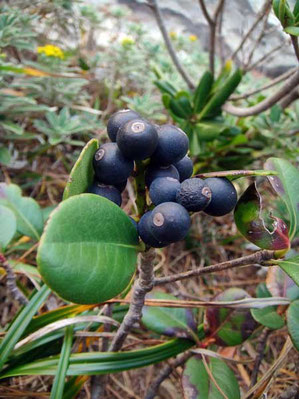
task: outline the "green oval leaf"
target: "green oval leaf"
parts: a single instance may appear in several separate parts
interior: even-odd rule
[[[63,201],[70,197],[76,195],[86,192],[89,185],[92,184],[94,176],[93,163],[93,157],[95,153],[98,148],[98,139],[92,139],[86,144],[72,169],[67,183],[63,195]]]
[[[234,217],[236,225],[241,234],[248,240],[261,248],[271,250],[284,250],[289,248],[290,244],[287,227],[283,220],[272,216],[271,219],[274,220],[273,227],[273,231],[270,232],[266,226],[261,216],[261,199],[256,187],[255,183],[252,183],[247,189],[240,198],[235,208]]]
[[[287,314],[287,325],[290,336],[295,347],[299,352],[299,300],[292,302],[288,309]]]
[[[62,202],[51,215],[41,240],[37,255],[37,261],[41,275],[46,283],[65,300],[82,304],[89,304],[101,302],[114,297],[123,291],[128,285],[135,271],[138,241],[137,232],[129,218],[118,206],[105,198],[92,194],[80,194]]]
[[[297,256],[283,260],[278,260],[274,263],[277,263],[289,276],[296,284],[298,287],[299,285],[299,256]]]
[[[17,185],[11,184],[0,183],[0,204],[1,204],[9,208],[14,214],[16,218],[17,224],[17,231],[22,234],[38,240],[43,229],[43,216],[40,208],[38,204],[34,199],[26,197],[22,197],[21,190]]]
[[[193,313],[191,309],[177,308],[171,308],[157,307],[145,306],[143,309],[142,323],[150,330],[163,335],[174,337],[193,339],[195,338],[197,329]],[[146,296],[147,299],[164,299],[173,300],[177,299],[175,296],[161,292],[156,291]]]
[[[2,249],[1,248],[5,248],[9,243],[15,234],[17,225],[16,219],[14,213],[8,208],[4,206],[0,205],[0,227],[1,225],[0,233],[0,250]]]
[[[185,399],[223,399],[223,396],[210,377],[206,369],[201,356],[193,356],[187,361],[185,365],[182,379],[182,383]],[[228,398],[235,399],[240,399],[240,392],[238,382],[232,370],[222,360],[210,357],[212,358],[205,358],[210,371],[221,390]]]
[[[297,26],[289,26],[284,29],[286,33],[287,33],[294,36],[299,36],[299,27]]]
[[[238,345],[245,341],[252,333],[256,327],[256,324],[250,313],[250,309],[235,309],[210,307],[206,309],[205,320],[205,328],[207,337],[214,339],[216,344],[223,346],[233,346]],[[250,298],[250,297],[245,290],[237,288],[230,288],[219,294],[215,297],[214,301],[232,301]]]
[[[211,115],[220,108],[234,91],[237,87],[241,81],[243,74],[241,70],[237,69],[225,82],[222,87],[220,87],[207,103],[199,115],[199,119],[203,119]]]
[[[210,71],[206,71],[201,78],[197,87],[194,94],[194,100],[193,98],[194,106],[194,111],[195,113],[199,113],[203,108],[206,103],[206,102],[211,91],[214,79],[212,74]]]
[[[172,112],[178,117],[180,118],[187,119],[191,116],[193,111],[192,110],[190,102],[188,98],[183,96],[180,97],[175,99],[171,98],[169,102],[169,107]]]
[[[259,323],[271,329],[281,329],[284,325],[284,321],[282,317],[277,313],[277,307],[273,306],[269,306],[261,309],[251,309],[251,314],[254,319]],[[271,297],[271,293],[269,292],[265,283],[260,283],[257,288],[257,298],[264,298]]]
[[[284,202],[287,208],[289,214],[290,220],[289,232],[290,240],[295,236],[296,229],[299,225],[299,173],[298,169],[294,167],[291,163],[283,159],[277,158],[270,158],[265,162],[264,168],[268,170],[274,170],[278,172],[278,176],[269,176],[268,179],[272,187],[275,191],[281,198]]]

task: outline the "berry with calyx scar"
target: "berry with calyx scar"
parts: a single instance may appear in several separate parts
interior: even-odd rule
[[[190,178],[192,179],[187,179],[181,183],[180,189],[176,196],[176,201],[187,209],[188,211],[197,212],[201,211],[206,208],[211,200],[211,190],[205,182],[204,180],[197,178]]]
[[[107,132],[109,137],[112,142],[116,142],[117,134],[119,128],[129,121],[133,119],[140,118],[140,115],[136,112],[132,110],[128,109],[124,109],[115,113],[109,118],[107,126]]]
[[[175,202],[177,193],[180,188],[180,184],[178,180],[171,177],[161,177],[163,178],[158,178],[154,180],[150,186],[149,195],[154,205],[158,205],[165,202]]]
[[[204,181],[206,185],[210,188],[212,195],[211,201],[204,211],[207,214],[213,216],[221,216],[225,215],[229,213],[233,210],[236,205],[237,201],[237,194],[236,190],[234,186],[227,178],[221,177],[214,177],[212,178],[208,178]]]
[[[179,204],[172,202],[167,202],[160,204],[154,208],[151,215],[150,226],[151,231],[153,236],[159,241],[164,242],[169,242],[173,243],[182,240],[186,236],[190,227],[191,222],[190,217],[187,211],[184,207]]]
[[[148,188],[155,179],[163,177],[171,177],[175,179],[179,180],[179,174],[177,170],[173,165],[165,166],[159,166],[154,164],[150,164],[147,169],[145,173],[145,183]]]
[[[111,185],[123,183],[130,175],[132,173],[134,166],[134,162],[124,157],[118,147],[116,143],[106,143],[101,146],[96,152],[94,156],[93,164],[95,173],[98,180],[100,182]]]
[[[183,158],[186,154],[188,150],[189,144],[189,140],[186,134],[180,129],[172,125],[167,124],[159,126],[161,127],[158,130],[158,144],[156,149],[151,158],[154,162],[160,165],[168,165],[173,164],[177,162]]]
[[[121,195],[119,191],[116,187],[99,183],[94,183],[89,187],[87,192],[90,193],[98,195],[106,198],[113,202],[119,206],[121,206],[122,200]]]
[[[155,150],[157,146],[158,142],[158,134],[156,129],[153,125],[146,121],[141,119],[133,119],[120,127],[117,134],[117,144],[120,150],[126,158],[136,160],[142,160],[147,158],[151,156]]]
[[[151,219],[152,211],[147,211],[141,218],[138,224],[138,233],[144,243],[149,246],[156,248],[161,248],[167,246],[169,243],[162,242],[156,239],[152,234],[150,225],[151,221]]]
[[[174,165],[178,171],[180,176],[180,182],[182,182],[187,179],[191,177],[193,173],[193,163],[191,159],[186,155],[186,156],[176,163]]]

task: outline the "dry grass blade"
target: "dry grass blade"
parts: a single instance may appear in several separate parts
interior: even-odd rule
[[[90,322],[103,323],[111,324],[118,327],[119,323],[111,318],[104,316],[79,316],[71,318],[64,319],[50,324],[42,328],[31,334],[19,342],[14,348],[17,349],[24,345],[37,339],[47,334],[70,325],[86,322]]]
[[[243,309],[255,308],[259,309],[270,306],[283,305],[289,305],[291,301],[287,298],[283,297],[271,297],[269,298],[246,298],[241,300],[235,301],[211,301],[171,300],[167,300],[149,299],[145,300],[145,306],[161,307],[180,308],[192,308],[211,307],[222,308],[220,307]],[[124,299],[111,299],[105,303],[126,303],[130,304],[130,300]]]
[[[218,353],[207,349],[199,348],[198,349],[194,349],[189,351],[195,354],[197,354],[204,355],[218,359],[227,361],[239,364],[248,364],[253,362],[255,360],[253,359],[245,359],[247,360],[234,359],[230,357],[224,356]]]
[[[220,393],[225,399],[229,399],[220,387],[213,375],[210,369],[206,360],[205,356],[202,356],[202,358],[203,364],[206,370],[206,371],[210,378],[212,382],[213,382],[217,389]]]
[[[244,395],[242,399],[256,399],[260,397],[267,388],[269,384],[274,376],[279,370],[283,365],[287,359],[288,354],[293,347],[290,337],[288,337],[278,358],[274,364],[271,367],[255,385]]]

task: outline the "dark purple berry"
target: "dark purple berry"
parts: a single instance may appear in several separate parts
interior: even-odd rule
[[[188,150],[189,144],[189,140],[186,134],[180,129],[172,125],[165,124],[167,125],[161,125],[158,131],[158,144],[156,149],[151,158],[154,162],[160,165],[168,165],[173,164],[177,162],[183,158],[186,154]]]
[[[153,181],[150,186],[149,194],[152,201],[154,205],[158,205],[164,202],[176,202],[176,196],[180,188],[180,184],[178,180],[171,177],[161,177],[163,178],[158,178]]]
[[[88,193],[90,193],[98,195],[106,198],[113,202],[119,206],[121,206],[122,199],[121,196],[120,192],[118,191],[116,187],[99,183],[93,183],[88,189]]]
[[[190,227],[191,222],[190,217],[187,211],[184,207],[179,204],[172,202],[167,202],[160,204],[154,208],[150,217],[150,230],[152,234],[158,241],[165,242],[174,242],[182,240],[187,234]]]
[[[191,177],[193,173],[193,163],[191,159],[186,155],[186,156],[176,163],[174,165],[178,171],[180,176],[180,182],[182,182],[187,179]]]
[[[181,183],[180,189],[176,197],[176,201],[189,211],[196,212],[201,211],[206,208],[211,200],[211,190],[207,185],[204,180],[197,178],[190,178],[192,179],[187,179]]]
[[[149,246],[156,248],[160,248],[164,247],[168,245],[168,243],[163,243],[159,241],[152,235],[150,226],[151,220],[152,211],[147,211],[141,218],[138,224],[138,233],[144,243]]]
[[[110,139],[112,142],[116,142],[117,134],[118,131],[121,126],[129,121],[133,119],[140,118],[140,115],[136,112],[129,109],[124,109],[115,113],[110,117],[108,121],[107,128],[108,135]]]
[[[204,211],[207,214],[213,216],[221,216],[225,215],[229,213],[233,210],[236,205],[237,201],[237,193],[235,188],[233,184],[226,178],[215,177],[213,178],[208,178],[204,181],[206,185],[210,188],[212,195],[211,201]]]
[[[120,184],[124,182],[128,178],[132,172],[134,167],[134,162],[125,158],[119,149],[116,143],[106,143],[101,146],[96,152],[94,156],[93,164],[95,173],[98,180],[99,181],[109,185]]]
[[[150,164],[147,169],[145,173],[145,183],[148,188],[155,179],[163,177],[171,177],[175,179],[179,180],[179,174],[177,170],[173,165],[165,166],[159,166],[154,164]]]

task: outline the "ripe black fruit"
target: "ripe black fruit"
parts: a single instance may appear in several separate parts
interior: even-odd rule
[[[148,188],[155,179],[163,177],[171,177],[175,179],[179,180],[179,174],[177,170],[173,165],[165,166],[160,166],[152,164],[150,164],[145,173],[145,183]]]
[[[111,185],[123,183],[123,181],[127,179],[132,172],[134,167],[134,164],[132,160],[129,160],[123,156],[116,143],[106,143],[101,146],[96,152],[94,156],[93,164],[95,173],[98,180],[103,183]]]
[[[192,179],[187,179],[181,183],[180,189],[176,197],[176,201],[183,206],[189,211],[197,212],[205,209],[211,200],[211,190],[207,185],[204,180],[197,178],[190,178]]]
[[[166,124],[161,126],[158,130],[158,144],[156,150],[152,156],[152,160],[156,163],[162,165],[169,165],[177,162],[183,158],[187,154],[189,144],[189,140],[186,134],[180,129],[174,126]]]
[[[116,142],[117,134],[118,131],[121,126],[129,121],[133,119],[140,118],[140,115],[136,112],[129,109],[124,109],[115,113],[110,117],[108,121],[107,128],[108,135],[110,139],[112,142]]]
[[[191,159],[186,155],[186,156],[176,163],[174,165],[178,171],[180,176],[180,182],[182,182],[192,176],[193,172],[193,163]]]
[[[175,202],[177,193],[180,188],[180,184],[178,180],[171,177],[161,177],[163,178],[158,178],[153,181],[150,186],[149,194],[152,201],[155,205],[159,205],[160,203],[167,202]]]
[[[175,242],[183,239],[187,234],[191,223],[189,215],[185,208],[179,204],[172,202],[165,202],[155,207],[151,214],[150,221],[150,230],[152,234],[158,241],[165,242]]]
[[[212,197],[210,202],[208,206],[204,210],[208,215],[215,216],[222,216],[227,214],[232,211],[235,206],[237,202],[237,195],[236,190],[233,184],[226,178],[214,177],[216,178],[208,178],[204,181],[207,186],[211,189]]]
[[[149,246],[156,248],[160,248],[164,247],[168,245],[168,243],[163,243],[159,241],[152,235],[150,226],[151,220],[152,211],[147,211],[141,218],[138,224],[138,233],[144,243]]]
[[[99,183],[93,183],[88,189],[88,193],[90,193],[98,195],[106,198],[115,203],[119,206],[121,206],[122,199],[119,191],[116,187]]]
[[[156,129],[153,125],[146,121],[141,119],[134,119],[121,126],[117,134],[117,144],[122,153],[129,159],[138,160],[142,160],[147,158],[151,156],[155,150],[157,146],[158,142],[158,134]]]

